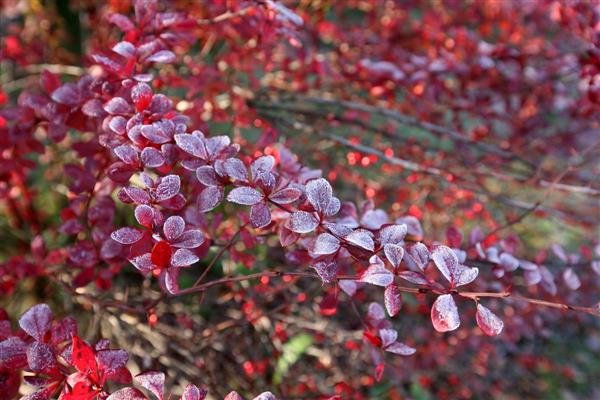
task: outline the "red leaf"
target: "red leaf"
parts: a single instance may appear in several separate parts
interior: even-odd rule
[[[74,367],[80,372],[90,376],[90,379],[97,383],[99,379],[97,362],[95,356],[93,349],[84,341],[75,335],[73,336],[72,349],[72,362]]]
[[[384,267],[377,264],[371,264],[366,271],[364,271],[360,279],[361,282],[363,282],[379,286],[386,287],[393,283],[394,275],[388,270]]]
[[[402,306],[402,297],[400,289],[394,284],[387,286],[384,293],[385,305],[388,312],[391,317],[392,317],[398,314]]]
[[[487,308],[480,304],[477,304],[476,321],[478,325],[486,335],[494,336],[500,334],[502,330],[504,325],[502,320]]]
[[[434,328],[439,332],[444,332],[456,330],[460,325],[460,320],[458,310],[451,294],[439,295],[434,303],[431,312],[431,318]]]

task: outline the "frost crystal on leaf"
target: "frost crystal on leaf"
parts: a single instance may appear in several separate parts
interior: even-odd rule
[[[456,329],[460,326],[460,320],[457,307],[451,294],[439,295],[434,303],[431,312],[431,319],[435,330],[442,332],[452,331]]]
[[[477,304],[476,321],[478,325],[486,335],[494,336],[500,334],[502,330],[504,325],[502,320],[487,308],[480,304]]]

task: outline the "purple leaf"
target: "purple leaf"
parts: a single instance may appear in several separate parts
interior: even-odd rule
[[[379,286],[386,287],[393,283],[394,275],[390,271],[383,267],[377,264],[371,264],[363,273],[360,279],[361,282],[363,282]]]
[[[129,357],[127,351],[119,349],[116,350],[108,349],[97,351],[96,358],[97,362],[98,360],[98,365],[105,373],[112,374],[121,368],[125,367]]]
[[[196,169],[196,175],[199,182],[206,186],[218,186],[218,180],[217,176],[213,167],[208,165],[206,166],[202,166]]]
[[[451,284],[452,287],[457,286],[465,285],[472,282],[478,275],[478,268],[470,268],[460,264],[456,253],[451,249],[445,246],[438,246],[433,252],[431,256],[437,268]]]
[[[171,51],[167,50],[162,50],[153,54],[146,59],[146,61],[152,62],[163,63],[170,63],[175,62],[176,58],[175,54]]]
[[[389,315],[392,317],[398,314],[401,308],[402,304],[402,298],[400,289],[394,284],[393,284],[386,287],[384,294],[384,303]]]
[[[403,224],[401,225],[396,224],[383,227],[380,231],[379,236],[379,241],[382,246],[389,244],[401,244],[406,234],[407,230],[407,226]]]
[[[42,341],[44,336],[50,328],[52,320],[52,313],[49,306],[45,304],[39,304],[32,307],[23,314],[19,320],[19,325],[25,332],[38,341]]]
[[[394,268],[398,268],[401,262],[404,255],[404,248],[398,245],[394,244],[386,244],[384,247],[384,252],[387,258],[390,262]]]
[[[228,393],[226,397],[222,400],[244,400],[239,393],[233,391],[229,393]]]
[[[477,304],[476,321],[478,325],[485,334],[491,336],[495,336],[501,333],[504,325],[502,320],[487,308],[480,304]]]
[[[254,228],[261,228],[266,226],[270,224],[271,220],[271,213],[269,208],[264,202],[260,202],[260,203],[253,205],[250,210],[250,219],[251,223]]]
[[[207,392],[206,390],[200,389],[194,385],[190,384],[188,384],[185,388],[180,400],[202,400],[206,398]]]
[[[387,347],[396,341],[398,335],[397,330],[384,328],[379,330],[379,335],[381,339],[383,349]]]
[[[499,257],[500,264],[504,269],[506,271],[515,271],[519,266],[519,260],[510,254],[508,253],[502,253]]]
[[[164,389],[165,377],[164,373],[155,371],[150,371],[137,375],[134,379],[138,384],[151,392],[160,400],[163,400],[164,393]]]
[[[370,251],[374,251],[374,244],[372,232],[362,229],[355,230],[344,238],[346,241],[354,245]]]
[[[130,104],[124,99],[120,97],[114,97],[104,104],[104,110],[112,115],[121,115],[130,113],[132,110]]]
[[[420,242],[408,248],[407,252],[408,258],[407,256],[408,263],[413,262],[415,267],[422,271],[424,271],[429,263],[430,253],[426,245]]]
[[[352,280],[340,280],[339,279],[338,284],[342,291],[351,297],[355,294],[357,290],[357,286],[356,281]]]
[[[439,332],[444,332],[456,330],[460,325],[460,320],[458,310],[451,294],[439,295],[434,303],[431,312],[431,319],[435,330]]]
[[[243,182],[248,182],[248,174],[247,169],[243,162],[236,158],[230,158],[225,160],[223,166],[227,175],[235,180]]]
[[[276,396],[273,393],[269,392],[264,392],[260,394],[252,399],[253,400],[277,400]]]
[[[407,281],[417,285],[429,285],[429,282],[426,277],[422,274],[418,272],[410,271],[402,271],[398,273],[399,277]]]
[[[255,180],[262,175],[269,172],[273,169],[275,162],[274,157],[268,155],[266,156],[262,156],[253,161],[251,165],[252,178]]]
[[[297,211],[292,213],[288,221],[287,226],[291,231],[298,233],[308,233],[313,231],[319,224],[318,220],[313,213],[302,211]]]
[[[401,217],[396,220],[396,224],[405,224],[407,227],[407,234],[413,237],[414,239],[419,240],[423,235],[423,231],[421,225],[419,221],[416,217],[408,215]]]
[[[179,193],[180,189],[180,177],[176,175],[169,175],[162,178],[160,182],[156,187],[155,196],[157,201],[164,201],[170,199],[174,197]]]
[[[313,253],[319,255],[326,255],[336,253],[340,246],[340,241],[334,236],[328,233],[323,233],[318,235],[314,244]]]
[[[27,346],[25,342],[20,338],[15,336],[16,337],[10,337],[5,340],[0,342],[0,362],[4,365],[10,366],[12,368],[24,368],[27,364]]]
[[[414,354],[417,350],[403,343],[397,342],[392,343],[392,344],[385,348],[385,351],[400,355],[407,356]]]
[[[376,230],[382,228],[380,227],[388,222],[388,217],[384,210],[378,209],[374,210],[369,210],[365,212],[360,221],[360,224],[364,227],[368,229]]]
[[[118,54],[126,58],[131,58],[135,56],[136,50],[135,46],[131,43],[127,41],[123,41],[116,43],[112,48],[113,51]]]
[[[122,14],[114,13],[115,14],[110,14],[108,17],[108,21],[113,24],[114,24],[120,29],[124,32],[126,32],[135,29],[135,26],[128,17]]]
[[[306,186],[306,193],[309,201],[313,206],[317,212],[321,213],[325,213],[328,207],[330,201],[332,197],[332,188],[328,181],[322,178],[309,181]]]
[[[566,262],[568,261],[567,256],[563,248],[563,247],[558,244],[553,244],[551,247],[553,252],[561,261]]]
[[[80,101],[80,92],[78,88],[75,84],[71,83],[67,83],[62,86],[56,89],[51,95],[52,100],[58,103],[64,104],[69,106],[73,106],[77,105]]]
[[[143,234],[140,230],[133,228],[125,227],[111,233],[111,238],[115,241],[119,243],[127,245],[132,244],[137,242],[142,238]]]
[[[115,392],[110,395],[106,400],[148,400],[146,396],[137,389],[130,387],[126,387]]]
[[[385,319],[385,311],[379,303],[373,302],[371,304],[370,302],[368,309],[368,313],[367,315],[369,319],[376,321],[380,321]]]
[[[567,268],[563,273],[562,277],[566,285],[572,290],[576,290],[581,286],[581,282],[578,276],[574,271],[573,268]]]
[[[263,196],[260,192],[253,188],[246,186],[242,186],[233,189],[227,196],[228,201],[244,205],[253,205],[257,204],[263,200]]]
[[[30,369],[34,372],[41,372],[47,370],[51,368],[55,365],[55,360],[54,355],[51,348],[47,344],[39,342],[33,342],[27,349],[27,361]]]
[[[185,222],[183,218],[179,216],[170,216],[164,223],[163,228],[163,232],[166,239],[170,242],[174,241],[181,236],[185,228]]]
[[[199,195],[197,201],[197,205],[200,212],[207,212],[215,208],[222,201],[224,196],[222,187],[218,186],[209,186],[203,190]]]
[[[171,261],[171,265],[174,267],[186,267],[196,263],[200,259],[193,253],[187,249],[178,249],[173,255]]]
[[[172,245],[172,246],[180,248],[188,248],[190,249],[199,247],[204,241],[204,235],[198,230],[192,229],[182,233]]]
[[[293,188],[286,188],[281,190],[270,195],[269,198],[272,201],[278,204],[289,204],[299,199],[302,194],[300,190]]]
[[[131,145],[121,145],[114,148],[113,150],[117,157],[127,164],[131,164],[136,165],[139,161],[139,155],[136,149]]]
[[[198,136],[191,134],[175,134],[174,138],[177,145],[179,147],[184,151],[198,158],[207,159],[208,157],[205,146],[202,141]]]
[[[323,283],[330,283],[335,281],[337,275],[338,265],[334,262],[318,262],[312,266],[316,271],[320,278],[322,279]]]
[[[151,147],[145,147],[140,156],[142,162],[146,167],[151,168],[156,168],[161,166],[165,163],[165,159],[162,153],[158,149]]]
[[[524,270],[524,277],[527,285],[536,285],[541,281],[542,277],[541,273],[537,265],[535,269]],[[521,266],[523,266],[523,264],[521,261]]]

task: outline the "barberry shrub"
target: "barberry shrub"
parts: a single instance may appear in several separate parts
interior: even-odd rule
[[[599,372],[591,354],[598,350],[600,244],[598,240],[600,60],[600,12],[592,2],[423,2],[365,1],[327,2],[134,0],[103,3],[58,2],[54,5],[9,1],[3,5],[0,108],[1,301],[8,311],[0,309],[0,397],[45,400],[238,399],[313,398],[434,398],[598,396],[591,378]]]

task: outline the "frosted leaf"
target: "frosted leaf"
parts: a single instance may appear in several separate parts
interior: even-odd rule
[[[581,282],[578,276],[574,271],[573,268],[568,268],[563,272],[562,276],[565,283],[571,290],[576,290],[581,286]]]
[[[228,393],[226,397],[222,400],[245,400],[235,391],[231,391],[233,392]]]
[[[19,320],[19,325],[25,332],[38,341],[41,341],[50,328],[52,320],[52,313],[49,306],[45,304],[39,304],[32,307],[23,314]]]
[[[178,249],[173,255],[171,259],[171,265],[174,267],[186,267],[191,265],[195,263],[200,260],[197,256],[188,249]]]
[[[446,246],[439,246],[432,251],[431,257],[435,264],[438,269],[447,280],[452,283],[454,282],[459,267],[459,263],[458,258],[452,249]]]
[[[478,325],[484,333],[490,336],[495,336],[501,333],[504,325],[502,320],[487,308],[480,304],[477,304],[476,321]]]
[[[218,179],[215,171],[212,166],[202,166],[196,169],[196,174],[197,178],[203,185],[208,186],[218,186]]]
[[[130,387],[126,387],[115,392],[110,395],[106,400],[147,400],[147,397],[137,389]]]
[[[389,346],[385,348],[385,351],[400,355],[407,356],[414,354],[417,350],[403,343],[398,342],[394,342],[396,343],[393,343]]]
[[[553,252],[561,261],[566,262],[567,262],[567,256],[563,248],[563,247],[558,244],[553,244],[551,247]]]
[[[260,176],[271,171],[274,167],[275,161],[274,157],[269,155],[265,156],[261,156],[252,162],[251,167],[252,177],[256,180]]]
[[[328,233],[321,233],[317,238],[314,245],[313,249],[313,253],[320,255],[326,255],[335,253],[339,249],[340,245],[340,241],[334,236]]]
[[[379,241],[382,246],[388,244],[401,244],[407,232],[407,226],[404,224],[394,224],[383,227],[380,231],[379,236]]]
[[[407,227],[407,234],[418,240],[423,236],[423,231],[421,225],[419,221],[416,217],[408,215],[401,217],[396,220],[396,224],[405,224]]]
[[[99,367],[107,373],[115,373],[119,369],[125,366],[127,362],[129,357],[127,351],[119,349],[116,350],[108,349],[97,351],[96,357]]]
[[[278,204],[289,204],[299,199],[302,194],[300,190],[293,188],[286,188],[281,190],[270,195],[269,198],[272,201]]]
[[[526,270],[524,272],[524,277],[527,285],[535,285],[539,283],[541,281],[542,277],[539,269],[536,265],[536,269]],[[521,266],[523,265],[522,263]]]
[[[203,190],[199,195],[197,201],[197,205],[200,212],[207,212],[215,208],[223,199],[224,194],[222,188],[218,186],[209,186]]]
[[[315,270],[324,283],[330,283],[335,281],[337,275],[338,265],[334,262],[318,262],[312,266]]]
[[[195,229],[191,229],[186,231],[182,233],[172,245],[173,247],[184,248],[188,248],[190,249],[199,247],[204,241],[204,237],[201,231]]]
[[[132,110],[130,104],[124,99],[120,97],[115,97],[111,99],[106,103],[105,103],[103,107],[105,111],[112,115],[125,114],[129,114]]]
[[[369,304],[368,311],[368,317],[373,320],[377,321],[385,319],[385,312],[382,306],[378,303],[373,302]]]
[[[264,392],[260,394],[252,399],[253,400],[277,400],[276,396],[273,393],[269,392]]]
[[[119,243],[127,245],[135,243],[139,241],[142,237],[143,233],[137,229],[132,228],[128,227],[125,227],[111,233],[111,238],[115,241]]]
[[[147,253],[140,256],[135,257],[129,260],[131,264],[143,274],[147,274],[151,272],[155,267],[155,266],[151,259],[151,253]]]
[[[199,389],[199,388],[192,384],[188,384],[185,388],[180,400],[202,400],[206,397],[207,393],[207,391],[203,389]]]
[[[65,105],[74,106],[78,104],[80,100],[80,93],[78,88],[75,84],[71,83],[66,83],[52,92],[51,96],[52,100]]]
[[[434,303],[431,312],[431,319],[435,330],[439,332],[444,332],[456,330],[460,325],[460,320],[457,307],[451,294],[439,295]]]
[[[384,247],[384,252],[387,258],[390,262],[394,268],[398,268],[404,256],[404,248],[398,245],[394,244],[386,244]]]
[[[163,400],[164,393],[164,389],[165,377],[164,373],[155,371],[150,371],[137,375],[134,379],[138,384],[151,392],[160,400]]]
[[[139,155],[137,151],[133,146],[129,145],[121,145],[114,148],[113,150],[115,154],[119,159],[127,164],[131,164],[136,165],[139,161]]]
[[[150,103],[154,94],[150,86],[146,83],[140,82],[133,87],[131,91],[131,97],[138,110],[145,109]],[[127,42],[120,42],[123,43],[129,43]]]
[[[478,268],[473,268],[467,267],[463,265],[459,265],[459,275],[454,284],[456,286],[461,286],[466,285],[474,281],[477,277],[479,272]]]
[[[407,259],[413,262],[416,267],[422,271],[424,271],[429,263],[430,253],[426,245],[420,242],[408,248],[407,253]]]
[[[288,221],[287,226],[291,231],[298,233],[308,233],[313,231],[319,224],[319,222],[313,213],[302,211],[297,211],[292,213]]]
[[[374,245],[373,236],[371,232],[363,229],[357,229],[345,237],[344,239],[350,243],[354,245],[370,251],[374,251]]]
[[[179,193],[180,189],[180,177],[176,175],[169,175],[162,178],[159,184],[157,185],[155,193],[156,199],[158,201],[164,201],[170,199],[174,197]]]
[[[392,317],[398,314],[402,306],[402,297],[400,289],[394,284],[387,286],[384,293],[384,301],[386,309],[391,317]]]
[[[515,271],[519,266],[519,260],[510,254],[508,253],[502,253],[499,258],[500,262],[500,264],[504,269],[506,271]]]
[[[364,227],[368,229],[376,230],[380,228],[384,224],[388,223],[388,216],[386,212],[380,209],[373,210],[369,210],[365,212],[360,221],[360,224]]]
[[[247,169],[244,163],[240,160],[236,158],[230,158],[225,160],[223,166],[226,173],[229,177],[235,180],[244,182],[248,182],[248,174]]]
[[[262,201],[263,196],[260,192],[253,188],[245,186],[235,188],[229,193],[227,197],[228,201],[244,205],[254,205]]]
[[[163,155],[159,150],[152,147],[146,147],[142,152],[140,156],[142,162],[146,167],[151,168],[156,168],[161,166],[165,163],[165,159]]]
[[[402,271],[398,273],[399,277],[411,283],[418,285],[428,285],[429,283],[425,276],[422,274],[417,272],[411,271]]]
[[[392,329],[380,329],[379,331],[379,335],[381,339],[382,343],[382,347],[384,348],[395,342],[397,338],[398,334],[396,330]]]
[[[336,197],[332,197],[324,213],[327,216],[332,216],[338,213],[340,209],[341,205],[341,204],[340,200]]]
[[[309,201],[313,206],[317,212],[322,213],[326,211],[330,201],[332,197],[332,188],[328,181],[322,178],[309,181],[306,186],[306,193]]]
[[[251,223],[254,228],[261,228],[266,226],[271,223],[271,213],[269,207],[264,203],[262,202],[252,206],[250,210],[250,219]]]
[[[600,260],[595,260],[591,262],[591,267],[594,272],[599,275],[600,275]]]
[[[544,266],[540,266],[540,271],[542,279],[540,282],[540,285],[545,291],[554,296],[557,292],[557,287],[555,283],[553,274]]]
[[[175,134],[174,138],[177,145],[179,147],[184,151],[198,158],[204,159],[204,160],[208,159],[208,155],[205,147],[203,142],[198,136],[191,134]]]
[[[153,223],[154,219],[154,210],[150,206],[142,204],[137,206],[134,211],[135,217],[139,224],[146,227],[151,227]]]
[[[394,275],[390,271],[383,267],[377,264],[371,264],[363,273],[360,279],[361,282],[363,282],[379,286],[385,287],[393,283]]]
[[[33,372],[40,372],[49,369],[55,365],[54,355],[51,348],[47,344],[39,342],[33,342],[27,349],[27,361],[30,368]]]
[[[26,343],[18,337],[10,337],[0,342],[0,363],[17,367],[24,367],[27,362],[27,357],[26,353],[27,347]]]
[[[339,280],[338,282],[339,286],[344,293],[351,297],[356,293],[357,289],[357,285],[355,281],[353,280]]]
[[[171,51],[167,50],[162,50],[153,54],[146,59],[146,61],[161,63],[170,63],[174,62],[176,58],[175,54]]]

